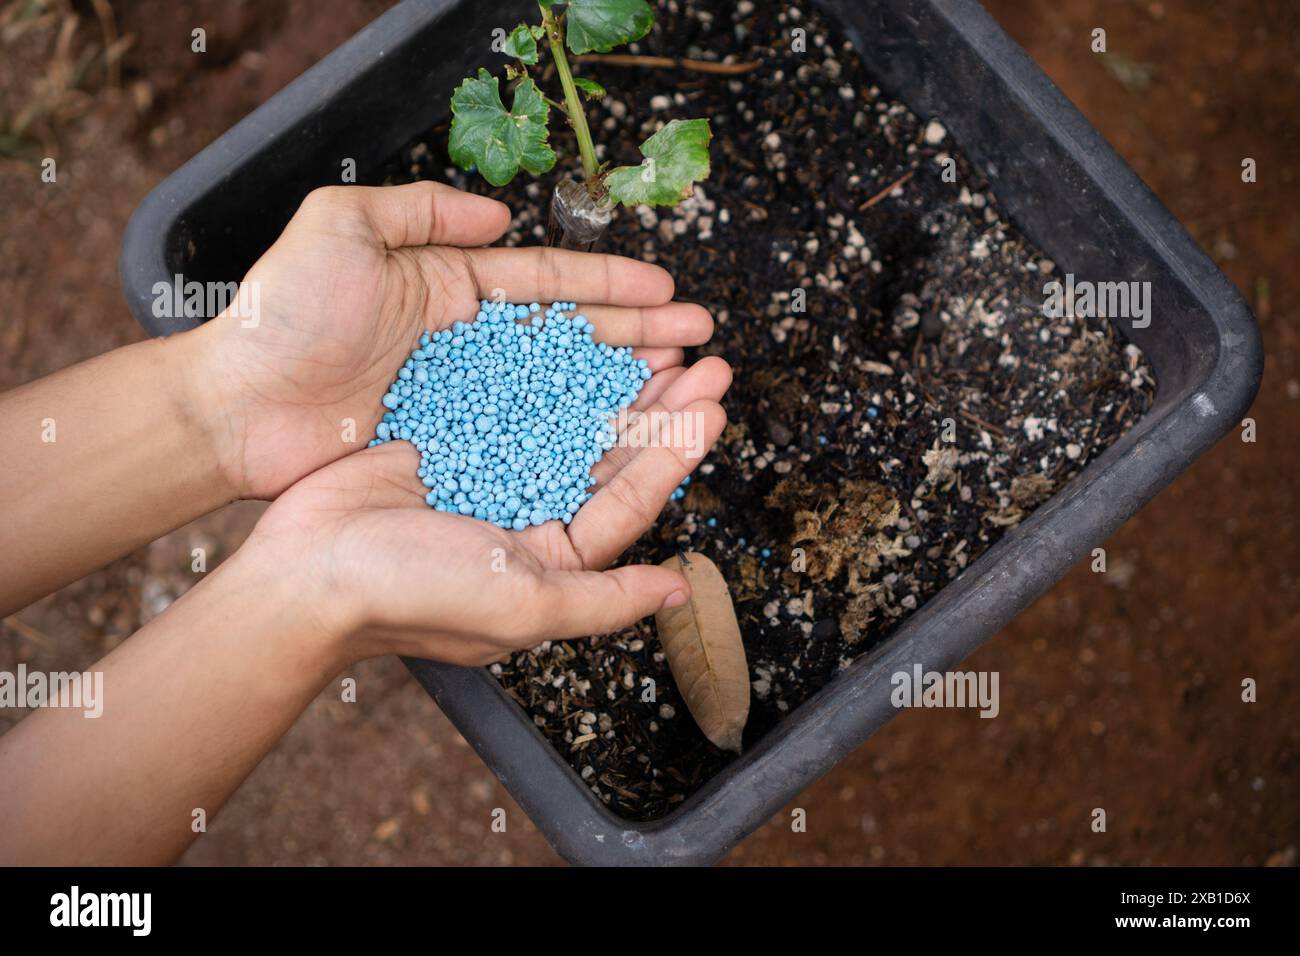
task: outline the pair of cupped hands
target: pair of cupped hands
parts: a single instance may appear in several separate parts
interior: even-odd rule
[[[683,347],[702,344],[712,335],[712,317],[699,305],[673,301],[674,281],[662,268],[627,258],[536,247],[487,247],[509,228],[510,210],[502,203],[435,183],[391,187],[328,187],[311,192],[277,241],[245,276],[259,290],[256,323],[232,308],[197,330],[192,376],[222,473],[235,497],[274,499],[239,554],[269,580],[293,577],[294,591],[323,631],[351,642],[349,658],[394,652],[465,664],[482,664],[545,640],[611,632],[689,597],[689,586],[677,572],[651,565],[610,566],[655,520],[671,494],[726,425],[720,400],[732,378],[728,364],[713,356],[684,368]],[[417,472],[419,452],[404,440],[365,448],[383,411],[380,399],[423,332],[474,318],[480,300],[501,297],[514,302],[574,301],[595,327],[596,340],[633,348],[654,372],[633,407],[636,411],[696,415],[693,447],[674,447],[667,441],[619,443],[593,468],[594,494],[568,525],[554,521],[518,532],[428,508]]]

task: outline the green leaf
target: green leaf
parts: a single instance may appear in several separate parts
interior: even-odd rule
[[[609,52],[612,48],[644,37],[654,25],[654,13],[644,0],[569,0],[566,15],[566,43],[574,54],[593,52]]]
[[[673,205],[691,194],[693,183],[706,179],[710,173],[709,146],[711,131],[708,119],[673,120],[641,144],[640,150],[647,159],[641,165],[617,167],[607,175],[606,186],[611,198],[628,206],[644,203],[651,205]]]
[[[538,60],[538,49],[535,35],[529,25],[521,23],[511,32],[504,45],[502,51],[504,55],[515,58],[526,64],[535,64]]]
[[[486,180],[494,186],[502,186],[511,181],[520,168],[534,175],[551,170],[557,158],[548,143],[549,107],[531,79],[524,79],[516,86],[511,111],[506,110],[500,96],[498,79],[480,67],[476,78],[466,78],[452,96],[453,119],[450,132],[449,155],[462,168],[476,167]]]
[[[604,97],[608,91],[600,84],[592,80],[582,77],[574,76],[573,81],[576,87],[583,92],[588,99],[599,99]]]

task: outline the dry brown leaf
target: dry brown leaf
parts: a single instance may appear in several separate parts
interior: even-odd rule
[[[734,607],[724,577],[713,562],[699,553],[687,552],[664,561],[661,565],[680,572],[691,585],[692,597],[685,605],[656,613],[657,631],[676,684],[690,712],[706,737],[718,747],[740,753],[750,700],[749,672]]]

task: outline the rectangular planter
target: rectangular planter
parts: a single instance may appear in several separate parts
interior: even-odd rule
[[[601,864],[697,864],[715,861],[892,717],[890,675],[902,669],[949,670],[1003,626],[1238,422],[1256,393],[1263,358],[1254,321],[1237,292],[1165,209],[1026,55],[973,0],[824,0],[818,4],[840,23],[885,88],[921,116],[939,116],[990,182],[1008,216],[1066,272],[1097,281],[1150,281],[1153,307],[1149,326],[1123,330],[1145,352],[1159,380],[1155,404],[1135,427],[910,618],[891,638],[862,657],[668,817],[649,823],[631,823],[610,813],[486,672],[409,659],[407,665],[560,853],[573,862]],[[354,157],[362,177],[446,113],[450,91],[481,59],[478,38],[532,10],[532,0],[487,4],[464,0],[406,0],[362,31],[206,149],[146,197],[127,228],[120,268],[128,301],[142,325],[154,335],[178,331],[196,320],[159,320],[152,315],[153,285],[178,273],[200,281],[237,279],[278,234],[308,191],[338,180],[342,158]]]

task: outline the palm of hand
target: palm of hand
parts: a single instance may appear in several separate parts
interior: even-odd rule
[[[473,317],[479,300],[503,295],[513,301],[566,299],[580,303],[601,341],[637,347],[665,388],[681,372],[682,346],[702,344],[711,335],[711,318],[700,306],[672,302],[673,281],[662,269],[628,259],[539,248],[480,248],[500,237],[510,223],[509,209],[495,201],[425,181],[395,188],[333,187],[312,192],[274,246],[251,269],[245,280],[256,288],[260,307],[256,323],[227,312],[195,333],[214,338],[202,352],[210,357],[202,378],[215,383],[217,405],[226,412],[216,438],[229,481],[246,497],[274,497],[300,478],[364,445],[382,414],[381,397],[423,329],[437,330]]]
[[[479,301],[468,258],[460,250],[433,246],[389,249],[357,205],[324,191],[325,199],[307,202],[271,250],[249,271],[244,282],[257,285],[260,307],[255,327],[237,315],[225,315],[213,322],[228,379],[224,392],[239,396],[237,441],[242,473],[234,477],[252,496],[273,497],[300,477],[365,443],[382,413],[379,400],[423,329],[440,329],[473,317]]]
[[[567,637],[613,630],[658,609],[666,595],[681,586],[675,574],[658,567],[633,566],[596,574],[653,520],[667,495],[647,498],[648,510],[637,511],[611,476],[568,527],[555,520],[517,534],[473,518],[432,511],[424,502],[424,488],[414,476],[418,455],[408,442],[392,442],[351,455],[293,485],[262,517],[250,542],[274,568],[309,562],[304,578],[314,585],[310,605],[323,609],[322,620],[345,622],[346,659],[389,653],[428,657],[459,664],[484,664],[550,637]],[[644,477],[659,490],[674,484],[685,465],[665,469],[663,459]],[[718,405],[710,403],[710,443],[725,420]]]
[[[310,562],[309,579],[315,582],[320,601],[327,604],[349,594],[366,594],[367,606],[384,608],[384,618],[353,612],[351,606],[328,613],[327,618],[348,621],[359,641],[384,642],[385,649],[468,664],[495,660],[507,652],[454,615],[456,610],[480,606],[521,610],[550,562],[572,561],[572,549],[555,548],[565,536],[547,527],[529,529],[544,533],[550,543],[540,555],[534,548],[544,536],[508,533],[482,520],[431,511],[423,501],[423,488],[415,478],[416,453],[410,444],[395,442],[354,454],[300,481],[274,502],[254,532],[255,546],[293,560]],[[525,622],[511,620],[512,614],[493,614],[490,624],[496,634],[517,632]],[[358,644],[354,649],[357,656],[368,656],[378,651]],[[425,638],[417,646],[407,634],[418,630]],[[418,585],[412,590],[413,571],[424,569]]]

